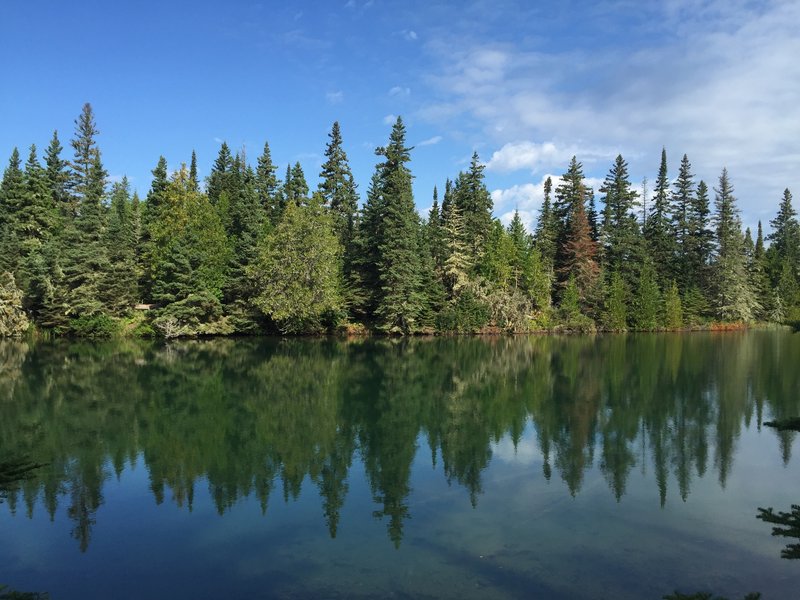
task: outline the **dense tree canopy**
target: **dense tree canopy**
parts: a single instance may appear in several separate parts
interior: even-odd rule
[[[267,141],[254,166],[223,142],[205,181],[198,181],[197,157],[192,150],[190,165],[170,174],[165,157],[158,158],[144,202],[125,179],[109,184],[98,143],[99,132],[91,105],[86,104],[76,120],[69,159],[55,131],[41,161],[34,145],[24,158],[13,148],[0,185],[0,272],[8,273],[6,294],[18,293],[26,321],[62,334],[109,335],[117,331],[170,335],[273,332],[296,333],[357,328],[392,334],[450,331],[573,329],[654,329],[712,325],[715,321],[800,320],[800,228],[789,188],[784,193],[769,231],[743,232],[731,179],[723,168],[712,209],[708,185],[694,176],[688,157],[683,155],[674,182],[669,183],[667,153],[663,149],[651,199],[635,190],[624,157],[617,155],[596,197],[576,156],[559,179],[546,178],[538,221],[529,232],[519,211],[506,226],[492,214],[492,197],[484,183],[484,166],[476,152],[466,170],[433,191],[433,202],[425,220],[416,211],[412,185],[413,148],[407,146],[405,123],[398,117],[386,146],[376,149],[379,160],[361,205],[339,122],[332,125],[314,194],[299,161],[289,165],[281,182]]]

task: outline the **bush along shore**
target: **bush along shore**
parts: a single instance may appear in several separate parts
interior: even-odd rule
[[[133,336],[171,337],[246,334],[376,333],[394,335],[443,333],[640,331],[741,328],[755,322],[800,323],[800,230],[789,189],[782,194],[768,232],[743,230],[732,183],[724,168],[712,190],[703,180],[696,181],[687,155],[682,156],[674,182],[670,183],[666,150],[662,154],[651,198],[645,204],[629,179],[626,161],[618,155],[597,193],[587,185],[581,163],[574,156],[559,181],[545,180],[538,220],[530,232],[517,211],[507,226],[494,216],[480,158],[474,154],[468,168],[432,191],[431,209],[421,218],[412,193],[411,153],[401,117],[396,120],[387,144],[375,150],[377,163],[362,200],[351,172],[338,123],[331,128],[317,187],[312,192],[300,163],[288,165],[281,180],[267,142],[254,166],[223,143],[206,180],[199,181],[194,151],[188,164],[169,174],[165,158],[158,158],[145,199],[132,192],[126,178],[109,185],[97,140],[99,133],[90,104],[84,105],[66,153],[56,131],[41,160],[33,145],[26,160],[13,148],[0,185],[0,337],[22,335],[29,331],[86,337]]]

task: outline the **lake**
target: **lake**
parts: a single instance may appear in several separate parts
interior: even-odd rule
[[[472,337],[399,340],[229,339],[172,342],[0,341],[0,461],[12,458],[45,463],[0,500],[0,583],[24,592],[49,592],[51,598],[472,598],[659,598],[674,591],[708,591],[738,599],[760,590],[765,600],[795,596],[800,578],[800,562],[781,558],[783,548],[797,539],[771,536],[772,526],[756,518],[760,506],[786,511],[800,502],[800,460],[797,434],[764,427],[763,421],[800,415],[800,334],[778,331],[557,337]]]

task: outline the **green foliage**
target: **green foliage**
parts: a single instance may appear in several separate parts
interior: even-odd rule
[[[654,189],[654,195],[650,213],[647,218],[644,229],[644,234],[659,286],[665,286],[674,274],[675,257],[677,250],[674,231],[672,227],[672,221],[673,217],[670,212],[669,194],[669,182],[667,172],[667,165],[666,150],[662,149],[660,166]]]
[[[489,322],[490,314],[489,307],[477,299],[474,293],[470,290],[466,290],[461,293],[439,313],[437,320],[437,329],[446,332],[469,333],[478,331]]]
[[[225,335],[233,333],[233,328],[230,324],[228,318],[223,315],[222,305],[218,297],[206,291],[202,290],[170,304],[158,313],[157,317],[153,321],[153,328],[165,338]]]
[[[0,276],[0,338],[7,337],[17,337],[22,335],[28,330],[29,322],[22,305],[23,295],[22,291],[17,287],[13,274],[9,272],[3,272]]]
[[[677,283],[673,280],[664,295],[664,326],[668,329],[679,329],[683,327],[683,312],[681,299],[678,288]]]
[[[604,318],[604,327],[612,331],[625,331],[627,328],[627,292],[625,284],[620,275],[616,272],[612,273],[605,304],[606,308]]]
[[[262,243],[259,255],[249,274],[258,292],[253,301],[260,310],[274,321],[283,333],[312,333],[320,331],[324,327],[326,317],[339,311],[342,305],[338,276],[338,267],[341,248],[333,228],[332,217],[321,204],[321,197],[317,193],[308,206],[300,206],[294,203],[287,204],[280,222],[272,233]]]
[[[653,265],[650,261],[646,261],[642,268],[634,304],[634,310],[632,315],[634,327],[640,330],[652,331],[658,329],[662,323],[660,311],[661,307],[661,295]]]
[[[69,321],[69,334],[77,337],[95,339],[110,338],[117,334],[119,330],[119,326],[118,322],[107,314],[98,313],[89,315],[81,315]]]

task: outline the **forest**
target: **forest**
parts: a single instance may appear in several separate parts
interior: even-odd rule
[[[206,181],[198,180],[196,156],[172,174],[163,155],[157,161],[147,196],[142,200],[125,179],[109,184],[97,140],[99,132],[91,105],[86,103],[76,121],[69,159],[55,131],[41,161],[33,145],[24,164],[18,149],[12,151],[0,187],[0,336],[19,336],[31,331],[83,337],[138,336],[166,337],[243,334],[379,333],[393,335],[484,332],[672,330],[800,320],[800,230],[790,191],[786,188],[768,232],[743,230],[731,179],[724,168],[715,187],[696,180],[688,157],[683,155],[676,178],[670,179],[665,149],[649,200],[634,188],[623,156],[617,156],[596,196],[587,184],[581,163],[574,156],[556,186],[549,177],[544,184],[544,199],[534,231],[527,231],[518,212],[507,227],[492,215],[493,201],[484,181],[484,166],[475,152],[467,169],[433,190],[432,207],[424,218],[418,215],[412,190],[411,153],[402,119],[397,118],[386,146],[375,149],[378,161],[362,202],[348,162],[338,122],[330,130],[317,190],[311,191],[300,162],[288,166],[281,180],[267,142],[254,167],[223,143]]]

